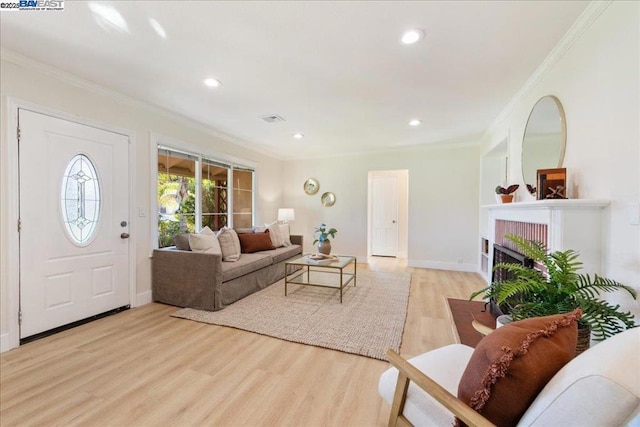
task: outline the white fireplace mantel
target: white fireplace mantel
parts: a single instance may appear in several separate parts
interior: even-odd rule
[[[547,246],[550,251],[560,251],[571,249],[581,252],[579,259],[583,264],[582,272],[591,274],[602,273],[603,260],[604,256],[603,243],[604,237],[603,218],[605,210],[610,204],[610,200],[574,199],[565,200],[547,200],[488,205],[481,206],[489,211],[488,238],[491,249],[496,239],[496,220],[547,225]],[[489,266],[493,265],[493,251],[489,250]]]

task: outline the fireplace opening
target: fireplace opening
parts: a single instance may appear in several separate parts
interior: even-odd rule
[[[502,263],[516,263],[532,269],[534,267],[534,263],[533,259],[529,258],[524,255],[506,247],[498,244],[493,244],[493,266]],[[491,284],[516,278],[514,274],[502,268],[493,269]],[[490,312],[495,317],[505,314],[506,309],[498,305],[496,301],[492,298],[489,303]]]

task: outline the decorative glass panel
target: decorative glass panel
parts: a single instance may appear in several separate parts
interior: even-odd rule
[[[100,213],[100,187],[96,170],[94,165],[88,157],[82,154],[78,154],[72,158],[67,167],[64,174],[61,191],[61,204],[63,219],[67,233],[74,243],[81,245],[88,244],[96,232]]]

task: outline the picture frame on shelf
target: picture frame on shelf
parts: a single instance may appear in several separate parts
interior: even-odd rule
[[[550,169],[537,169],[537,200],[560,199],[567,199],[567,189],[566,168],[554,168]]]

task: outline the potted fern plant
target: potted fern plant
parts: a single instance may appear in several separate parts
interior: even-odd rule
[[[513,274],[513,279],[493,283],[488,287],[472,294],[470,300],[480,295],[487,299],[494,298],[498,304],[508,310],[514,321],[532,317],[544,316],[570,312],[579,307],[584,312],[578,326],[590,329],[594,340],[600,341],[624,330],[635,326],[633,313],[620,311],[620,305],[612,305],[598,297],[601,292],[625,291],[636,300],[637,294],[633,288],[615,281],[597,275],[593,276],[577,273],[583,264],[578,260],[579,253],[573,250],[549,252],[542,243],[511,234],[504,235],[517,246],[519,252],[545,267],[546,272],[524,266],[520,264],[504,263],[497,264],[493,269],[504,269]],[[587,347],[590,335],[587,331]]]

